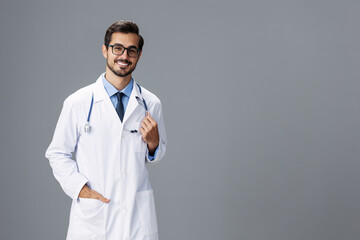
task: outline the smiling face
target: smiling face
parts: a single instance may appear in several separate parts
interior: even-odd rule
[[[129,57],[126,49],[122,55],[117,55],[113,54],[112,47],[107,48],[103,45],[102,49],[103,55],[107,60],[107,67],[106,72],[111,71],[115,75],[122,78],[127,78],[131,79],[131,74],[135,69],[138,61],[141,55],[141,51],[137,57]],[[139,35],[132,33],[126,33],[116,32],[112,34],[112,36],[109,45],[115,45],[119,44],[127,48],[131,47],[139,48]]]

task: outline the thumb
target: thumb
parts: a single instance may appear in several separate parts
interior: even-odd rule
[[[106,198],[100,194],[98,194],[97,199],[105,203],[109,203],[110,201],[111,200]]]

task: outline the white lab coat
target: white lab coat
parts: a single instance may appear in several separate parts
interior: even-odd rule
[[[145,116],[145,109],[141,99],[144,97],[150,113],[158,124],[160,139],[159,147],[156,157],[151,163],[156,163],[164,156],[167,142],[161,104],[158,98],[143,87],[141,95],[135,81],[122,124],[104,87],[101,75],[95,83],[81,89],[71,95],[65,100],[55,131],[52,141],[45,155],[49,159],[54,175],[67,195],[73,199],[71,207],[67,239],[68,240],[158,240],[158,232],[153,193],[148,177],[148,173],[145,163],[149,163],[147,145],[143,140],[139,129],[141,122]],[[94,190],[111,199],[110,203],[103,203],[95,199],[77,198],[81,189],[86,182]],[[90,119],[91,133],[85,133],[84,128],[91,103],[92,93],[94,94],[94,101]],[[137,129],[137,133],[130,132]],[[76,160],[72,158],[73,152]]]

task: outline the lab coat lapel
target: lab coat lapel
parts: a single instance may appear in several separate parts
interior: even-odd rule
[[[139,105],[138,98],[140,98],[141,95],[140,95],[138,87],[135,81],[133,81],[133,87],[129,100],[125,113],[123,120],[123,124],[128,119],[138,106]]]
[[[94,102],[98,102],[103,100],[107,98],[105,97],[109,98],[107,93],[102,82],[102,76],[100,76],[97,80],[94,85]]]

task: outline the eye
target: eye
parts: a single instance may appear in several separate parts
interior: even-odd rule
[[[128,50],[129,54],[130,55],[134,56],[137,55],[137,49],[133,48],[129,48]]]
[[[122,51],[124,48],[122,46],[118,45],[116,46],[114,46],[114,50],[118,51]]]

